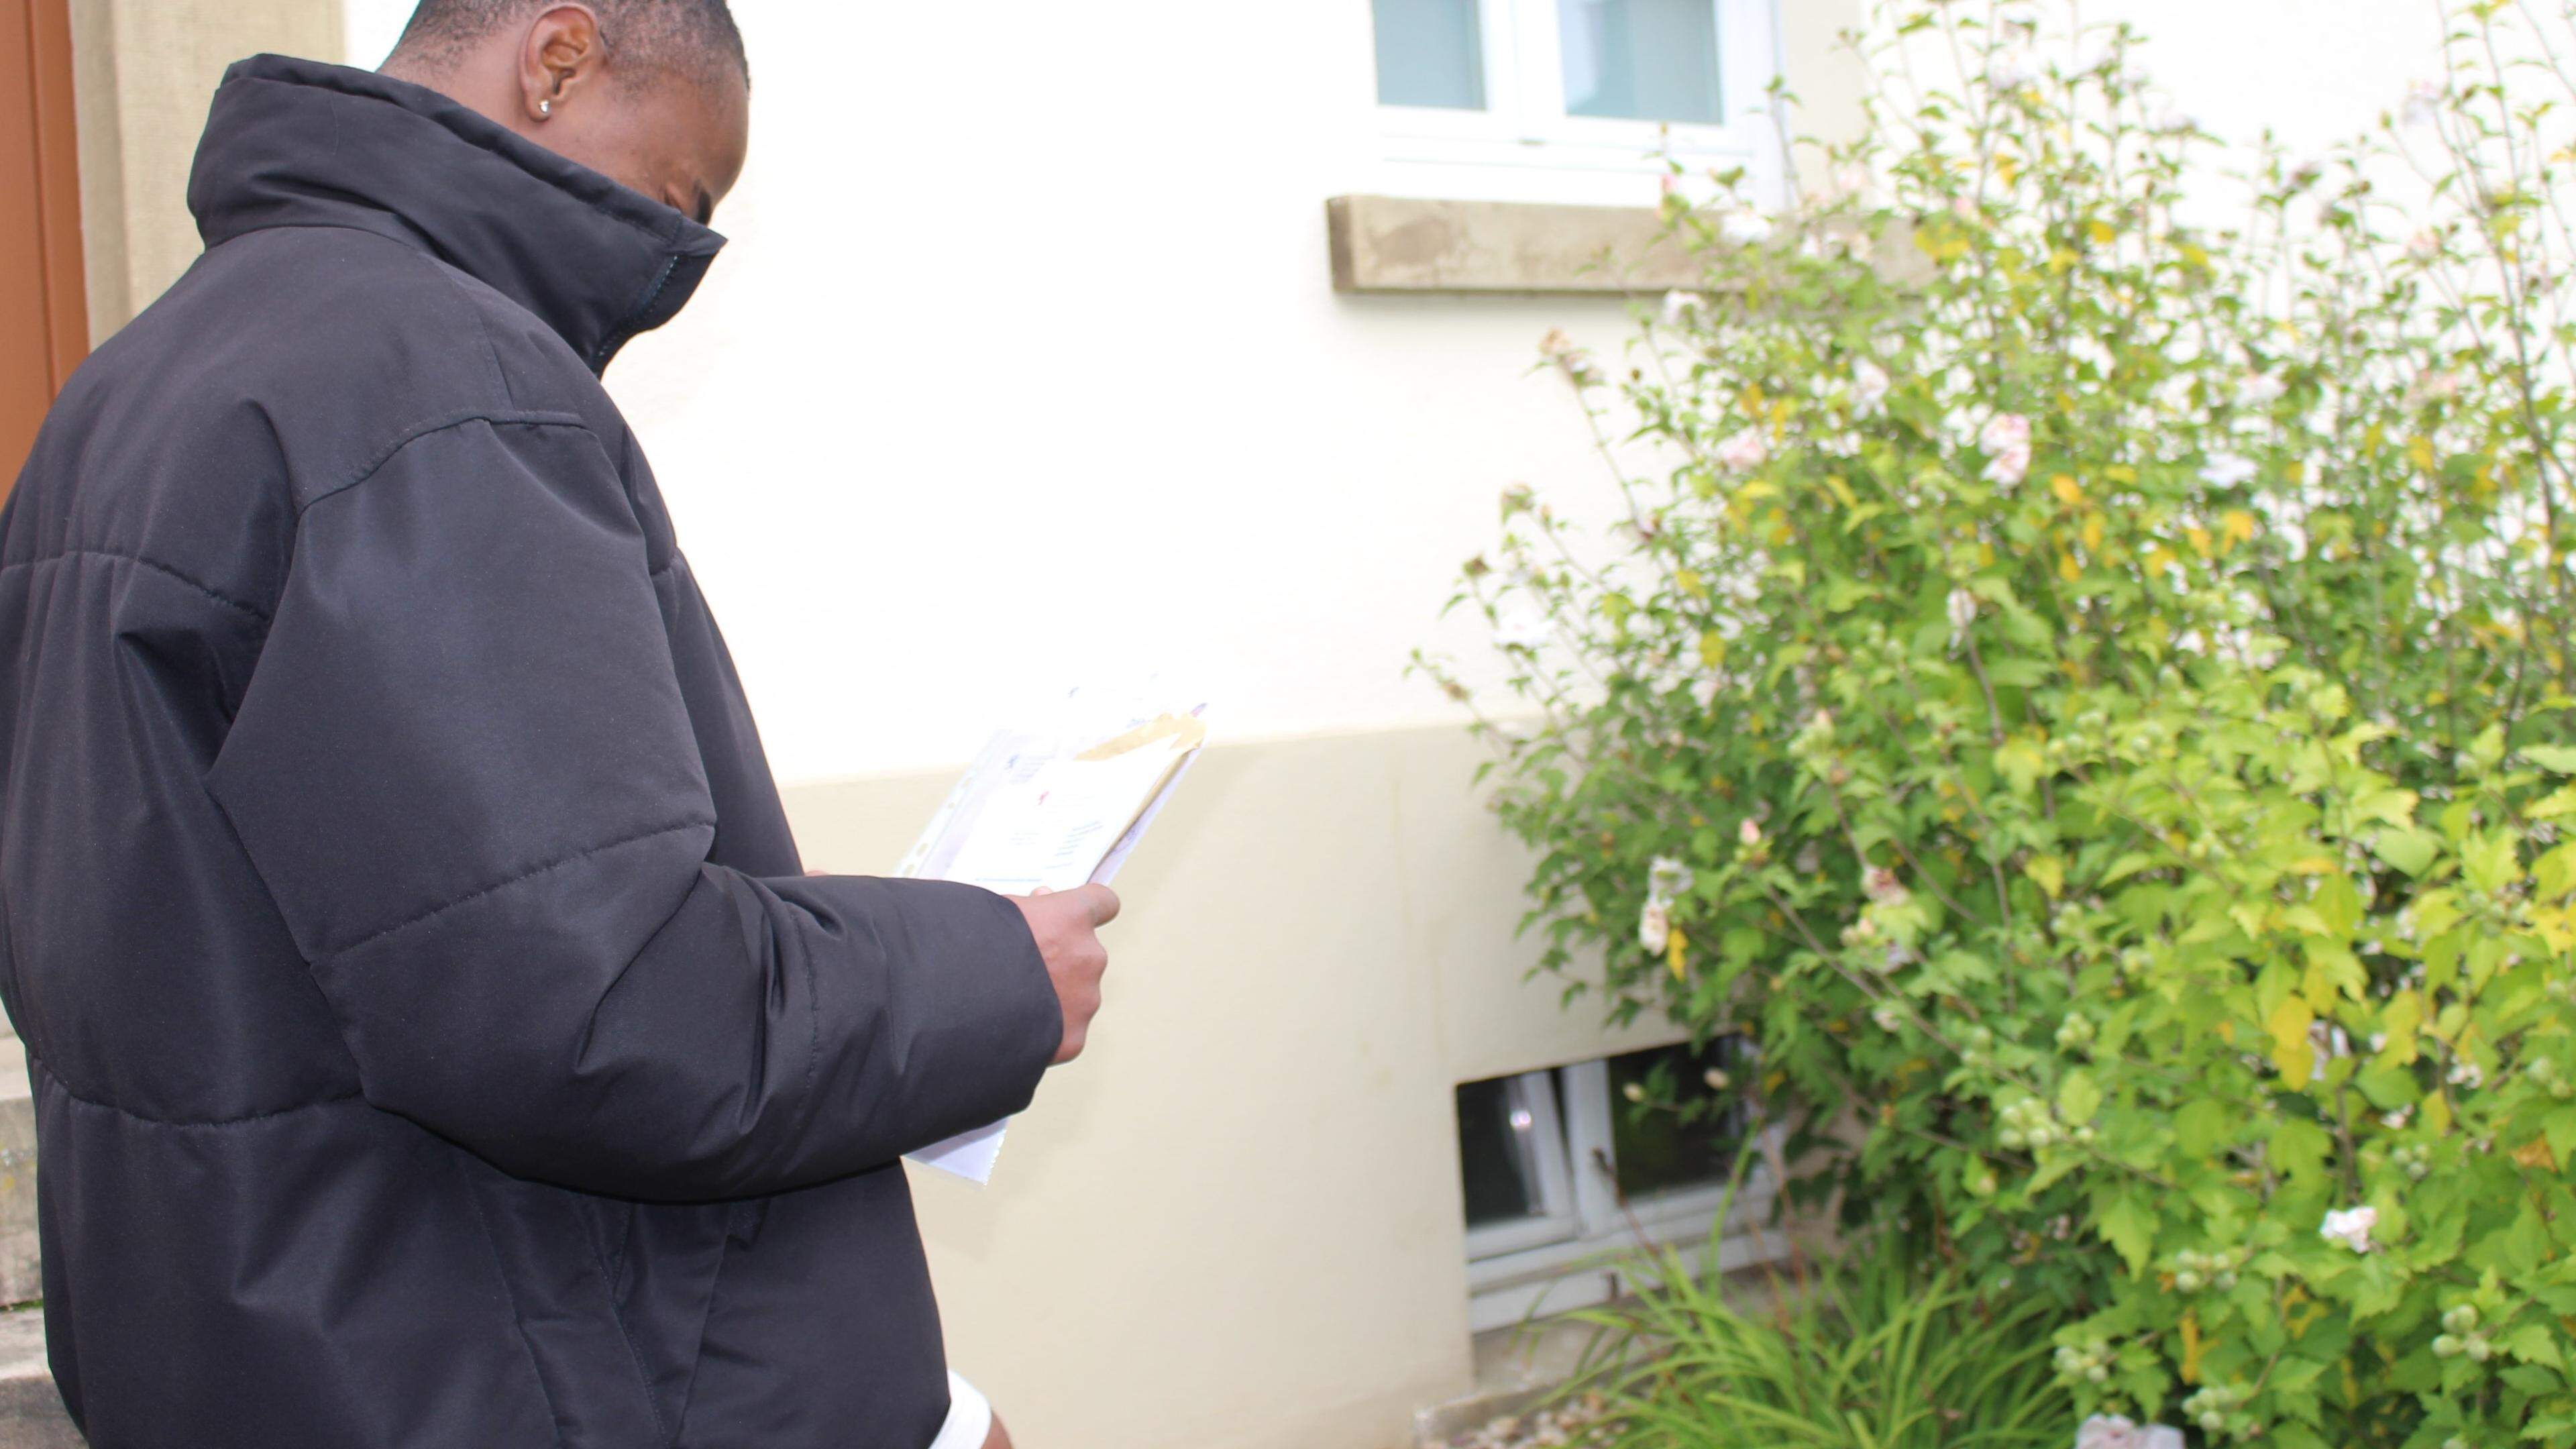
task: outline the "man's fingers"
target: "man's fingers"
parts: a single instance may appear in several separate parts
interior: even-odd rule
[[[1121,911],[1121,902],[1115,892],[1105,885],[1089,884],[1079,889],[1090,912],[1092,926],[1096,928],[1115,920]]]

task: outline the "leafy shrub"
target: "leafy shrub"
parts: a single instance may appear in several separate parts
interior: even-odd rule
[[[2566,626],[2575,538],[2564,116],[2530,92],[2568,86],[2576,13],[2487,0],[2459,18],[2447,79],[2331,163],[2260,156],[2243,224],[2196,225],[2202,137],[2135,73],[2127,31],[2066,33],[2034,5],[1909,4],[1885,18],[1871,133],[1821,157],[1833,185],[1775,224],[1730,199],[1669,215],[1708,267],[1703,291],[1671,298],[1616,365],[1550,338],[1611,466],[1618,518],[1606,543],[1524,487],[1506,492],[1499,548],[1469,565],[1461,600],[1493,622],[1513,704],[1489,718],[1501,819],[1541,853],[1531,890],[1553,970],[1602,948],[1612,1013],[1666,1010],[1702,1038],[1740,1030],[1759,1048],[1766,1105],[1794,1118],[1805,1196],[1904,1235],[1978,1293],[2020,1295],[2068,1318],[2057,1366],[2087,1412],[2124,1410],[2281,1445],[2576,1444],[2576,1008],[2576,848],[2556,836],[2576,806]]]
[[[1747,1311],[1728,1300],[1721,1274],[1696,1274],[1671,1249],[1648,1253],[1626,1266],[1646,1291],[1626,1304],[1574,1314],[1601,1327],[1600,1367],[1576,1383],[1577,1392],[1606,1392],[1591,1443],[1627,1449],[2065,1449],[2073,1416],[2071,1395],[2052,1373],[2046,1304],[1982,1299],[1945,1273],[1924,1274],[1911,1257],[1884,1243],[1877,1249],[1774,1284],[1770,1311]],[[1702,1262],[1719,1262],[1713,1243]]]

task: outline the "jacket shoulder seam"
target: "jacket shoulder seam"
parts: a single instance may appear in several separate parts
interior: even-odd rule
[[[316,492],[296,505],[298,519],[322,500],[366,483],[413,443],[438,433],[480,421],[493,426],[560,427],[589,432],[587,422],[578,415],[566,412],[475,408],[461,410],[414,423],[372,452],[365,463],[351,475]]]
[[[441,915],[539,875],[548,873],[610,850],[694,828],[712,828],[717,823],[712,816],[694,814],[660,825],[632,832],[541,863],[442,902],[344,944],[316,951],[316,959],[347,955],[377,941],[422,924]]]
[[[34,568],[72,558],[94,558],[127,562],[163,575],[188,587],[214,602],[244,615],[263,625],[270,622],[270,614],[259,607],[232,597],[178,569],[138,553],[96,548],[67,548],[51,554],[0,564],[0,573],[26,568]]]

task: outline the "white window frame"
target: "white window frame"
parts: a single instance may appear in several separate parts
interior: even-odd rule
[[[1509,1078],[1506,1087],[1516,1148],[1531,1167],[1537,1191],[1537,1211],[1524,1217],[1471,1226],[1467,1234],[1469,1258],[1499,1257],[1573,1239],[1582,1232],[1575,1188],[1570,1176],[1564,1148],[1565,1140],[1549,1071],[1536,1071]]]
[[[1775,0],[1706,0],[1713,12],[1719,55],[1720,119],[1712,125],[1576,116],[1566,114],[1558,0],[1478,0],[1486,107],[1474,110],[1379,104],[1378,109],[1388,171],[1399,183],[1412,178],[1409,195],[1429,191],[1477,195],[1479,186],[1507,191],[1548,190],[1550,173],[1566,183],[1604,174],[1649,178],[1667,173],[1667,156],[1697,178],[1712,169],[1746,168],[1758,198],[1776,205],[1782,189],[1779,140],[1768,87],[1781,68]]]
[[[1572,1221],[1545,1214],[1468,1231],[1470,1326],[1477,1332],[1509,1326],[1540,1312],[1560,1312],[1607,1302],[1633,1289],[1618,1272],[1617,1257],[1640,1246],[1675,1247],[1691,1271],[1704,1271],[1710,1226],[1726,1200],[1725,1184],[1693,1185],[1619,1201],[1611,1114],[1618,1109],[1605,1058],[1553,1069],[1564,1089],[1563,1131],[1534,1132],[1540,1147],[1540,1193],[1543,1207],[1550,1202],[1551,1182],[1571,1185]],[[1718,1242],[1722,1268],[1728,1271],[1782,1259],[1788,1246],[1780,1233],[1764,1230],[1777,1190],[1766,1162],[1782,1143],[1778,1128],[1768,1128],[1747,1145],[1758,1157],[1743,1178]],[[1546,1127],[1558,1127],[1544,1070],[1515,1077],[1515,1091],[1535,1080],[1537,1098],[1550,1103]]]

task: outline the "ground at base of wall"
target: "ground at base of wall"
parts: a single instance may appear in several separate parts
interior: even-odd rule
[[[1560,1315],[1479,1333],[1474,1340],[1475,1391],[1466,1397],[1417,1415],[1417,1449],[1532,1449],[1569,1443],[1575,1430],[1598,1415],[1580,1403],[1558,1404],[1550,1402],[1581,1367],[1597,1332],[1591,1325]]]
[[[72,1425],[55,1388],[46,1359],[43,1316],[40,1307],[0,1311],[0,1449],[83,1449],[83,1440]]]
[[[1492,1420],[1481,1428],[1435,1442],[1429,1449],[1546,1449],[1573,1444],[1584,1429],[1601,1421],[1607,1408],[1598,1395],[1588,1395],[1575,1402],[1536,1409]]]
[[[1545,1449],[1573,1443],[1582,1428],[1600,1422],[1604,1408],[1596,1395],[1558,1403],[1564,1387],[1586,1366],[1588,1354],[1596,1351],[1597,1328],[1565,1314],[1480,1333],[1474,1338],[1475,1392],[1464,1398],[1416,1414],[1416,1449]],[[1726,1296],[1741,1309],[1776,1304],[1785,1285],[1770,1269],[1746,1269],[1726,1275]]]

